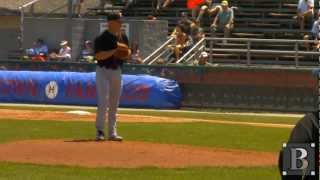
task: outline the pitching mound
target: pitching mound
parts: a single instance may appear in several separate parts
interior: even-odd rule
[[[107,141],[101,142],[96,142],[88,140],[76,140],[72,141],[62,140],[30,140],[26,141],[22,141],[0,144],[0,161],[54,165],[63,165],[89,167],[104,167],[127,168],[135,168],[148,166],[166,168],[172,168],[206,166],[242,167],[263,166],[267,166],[276,165],[277,159],[277,154],[273,153],[256,152],[232,150],[205,148],[181,145],[176,145],[160,144],[141,142],[111,142]]]

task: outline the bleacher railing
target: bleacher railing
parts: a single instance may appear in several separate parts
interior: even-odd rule
[[[194,60],[198,59],[201,52],[206,51],[209,55],[209,62],[214,63],[220,63],[217,59],[214,58],[214,53],[219,53],[226,56],[230,53],[235,54],[243,59],[238,60],[245,63],[248,66],[257,64],[282,65],[292,65],[296,67],[307,64],[313,66],[318,66],[317,62],[320,58],[320,52],[316,51],[309,51],[303,50],[298,47],[306,43],[311,44],[317,43],[317,41],[311,40],[299,40],[277,39],[261,39],[239,38],[217,38],[207,37],[202,39],[197,43],[180,58],[174,64],[192,64]],[[170,37],[164,44],[143,60],[143,64],[149,65],[153,64],[171,49],[167,46],[174,43],[174,38]],[[279,46],[284,45],[288,48],[285,50],[277,49],[257,48],[257,44],[254,43],[259,43],[263,46],[269,45],[274,46]],[[234,42],[240,42],[241,47],[233,48],[227,48]],[[225,56],[225,61],[221,63],[228,64],[238,64],[231,61],[229,61]],[[216,43],[222,42],[226,47],[218,47]],[[283,56],[290,60],[281,60],[283,61],[275,60]],[[312,56],[313,58],[308,59],[307,56]],[[258,58],[254,59],[257,55],[260,56]],[[167,63],[171,63],[170,61],[166,61]],[[306,60],[307,62],[300,63]],[[237,61],[235,58],[233,60]]]
[[[188,63],[192,60],[197,58],[201,52],[205,50],[205,38],[203,38],[198,42],[186,53],[179,59],[178,59],[176,63]]]
[[[293,57],[295,66],[298,67],[300,63],[300,56],[313,56],[320,57],[320,52],[316,51],[308,51],[299,49],[299,45],[306,43],[312,44],[317,43],[317,41],[311,40],[298,40],[276,39],[261,39],[239,38],[215,38],[209,37],[205,39],[208,46],[209,43],[209,47],[207,46],[206,51],[209,52],[210,62],[213,62],[214,60],[213,56],[214,52],[225,53],[239,53],[245,54],[247,66],[252,64],[252,55],[256,54],[269,55],[273,55],[276,57],[282,55],[289,55]],[[284,50],[264,49],[252,48],[253,44],[258,42],[264,44],[268,43],[272,43],[274,45],[281,43],[285,43],[292,46],[292,50]],[[226,47],[219,48],[214,46],[216,42],[220,42],[227,41],[226,45],[231,42],[241,42],[245,44],[244,48],[239,47],[235,48],[224,48]]]
[[[152,53],[144,59],[143,60],[143,64],[149,64],[149,65],[154,63],[166,52],[168,45],[172,44],[174,42],[174,38],[172,37],[171,37],[157,49]]]

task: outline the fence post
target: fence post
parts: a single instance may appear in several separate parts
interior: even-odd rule
[[[210,42],[209,41],[210,52],[209,59],[210,63],[212,63],[213,57],[212,55],[213,51],[212,53],[213,45],[214,37],[211,37],[213,38],[209,40]]]
[[[22,6],[18,9],[20,9],[20,16],[21,14],[20,21],[20,35],[18,37],[18,48],[19,48],[21,55],[20,53],[20,57],[22,60],[24,53],[23,47],[24,41],[24,24],[25,14],[24,10],[25,10],[23,6]]]
[[[298,51],[299,50],[298,47],[298,41],[296,41],[295,44],[295,64],[297,68],[299,65]]]
[[[247,66],[251,65],[251,51],[250,53],[251,47],[251,43],[250,39],[248,39],[247,44]]]

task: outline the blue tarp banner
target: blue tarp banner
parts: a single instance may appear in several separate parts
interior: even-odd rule
[[[54,104],[85,105],[97,105],[96,88],[95,73],[60,72],[24,71],[0,71],[0,102],[19,103],[31,103]],[[176,81],[147,75],[122,75],[122,94],[120,102],[120,106],[125,107],[161,108],[179,108],[181,104],[182,96],[179,86]]]

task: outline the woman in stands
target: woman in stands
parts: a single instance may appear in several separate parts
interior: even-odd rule
[[[176,59],[177,61],[185,51],[186,47],[187,49],[188,41],[189,39],[187,34],[184,32],[183,27],[181,24],[179,24],[175,27],[175,31],[174,31],[171,36],[175,38],[175,45],[169,45],[169,49],[170,47],[173,51]]]

